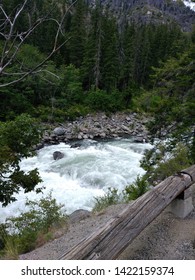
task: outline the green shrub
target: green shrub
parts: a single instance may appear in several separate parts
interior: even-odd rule
[[[96,111],[113,112],[120,111],[118,110],[124,109],[123,103],[122,96],[119,91],[114,91],[111,93],[107,93],[106,91],[97,89],[98,90],[93,90],[93,89],[89,91],[87,96],[85,99],[85,103],[92,109]]]
[[[58,108],[53,108],[40,105],[42,106],[37,107],[36,111],[35,116],[36,117],[41,121],[46,122],[61,122],[65,120],[66,118],[66,111]]]
[[[90,111],[90,110],[87,106],[81,105],[77,104],[79,105],[74,105],[67,109],[66,113],[65,113],[67,121],[68,120],[74,120],[79,117],[82,116],[83,116],[87,115]]]
[[[141,176],[138,176],[135,182],[132,184],[128,186],[126,186],[123,192],[123,195],[124,201],[128,202],[132,200],[136,200],[137,198],[141,196],[146,192],[148,191],[148,183],[145,177],[146,176],[139,177]]]
[[[34,249],[38,244],[37,240],[40,239],[40,235],[46,241],[52,237],[51,233],[53,228],[55,228],[62,224],[66,224],[66,215],[62,213],[61,209],[64,205],[58,205],[55,199],[53,199],[51,193],[46,197],[39,200],[41,201],[34,201],[26,200],[26,206],[30,209],[26,212],[22,212],[20,216],[6,219],[7,233],[4,237],[4,249],[6,252],[6,247],[10,247],[10,244],[14,244],[19,254],[28,252]]]
[[[98,212],[108,207],[108,206],[117,204],[121,202],[121,198],[120,194],[119,194],[117,189],[113,188],[109,188],[107,192],[104,196],[98,197],[95,198],[96,202],[95,201],[95,205],[93,209],[94,212]]]
[[[165,144],[159,143],[161,144],[156,145],[156,148],[152,150],[146,152],[145,156],[141,162],[141,166],[147,171],[146,175],[150,183],[154,184],[158,183],[168,177],[190,166],[191,164],[188,147],[187,149],[182,143],[178,143],[176,147],[170,150],[170,148],[168,144],[169,143]]]
[[[103,195],[105,196],[97,197],[95,199],[96,201],[93,210],[94,212],[98,212],[106,208],[111,205],[115,205],[121,203],[127,203],[133,200],[135,200],[149,190],[149,184],[145,176],[140,177],[139,175],[136,180],[132,185],[126,186],[124,190],[120,194],[119,191],[115,188],[108,188],[108,191]]]

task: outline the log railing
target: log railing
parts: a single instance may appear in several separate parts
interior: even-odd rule
[[[182,171],[175,175],[169,177],[162,182],[157,186],[140,197],[124,209],[118,216],[113,218],[104,226],[83,240],[68,252],[63,254],[59,259],[80,260],[108,260],[115,259],[119,256],[138,234],[158,216],[170,203],[195,182],[195,164],[189,168]]]

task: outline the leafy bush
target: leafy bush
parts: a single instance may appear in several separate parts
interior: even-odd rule
[[[95,199],[96,201],[95,205],[93,209],[94,212],[98,212],[106,208],[111,205],[114,205],[120,203],[121,199],[121,198],[120,194],[119,194],[117,189],[113,188],[109,188],[107,192],[104,196],[100,197],[96,197]]]
[[[137,198],[141,196],[148,191],[148,183],[144,175],[143,177],[138,176],[135,182],[132,184],[128,186],[126,186],[123,192],[123,196],[125,201],[128,202],[132,200],[136,200]]]
[[[90,111],[90,110],[87,106],[81,105],[77,104],[79,105],[75,105],[71,106],[68,110],[67,108],[66,115],[66,119],[69,120],[74,120],[79,117],[82,116],[83,116],[87,115]]]
[[[93,90],[93,89],[89,91],[87,96],[85,100],[86,104],[92,109],[96,111],[115,112],[119,110],[123,109],[123,103],[121,94],[117,91],[113,91],[112,93],[107,93],[106,91],[97,89],[98,90]]]
[[[108,206],[117,204],[122,203],[127,203],[131,201],[136,199],[148,191],[149,187],[147,186],[149,185],[147,180],[145,176],[141,177],[139,175],[134,183],[128,186],[126,186],[122,193],[118,193],[120,192],[115,188],[109,188],[105,195],[101,197],[97,197],[95,198],[96,202],[94,207],[93,210],[94,212],[98,212],[108,207]]]
[[[146,175],[149,181],[153,184],[159,183],[159,182],[172,175],[190,166],[191,164],[188,148],[183,145],[182,143],[178,143],[176,147],[172,149],[171,148],[168,143],[163,144],[161,143],[157,145],[156,144],[156,148],[146,152],[145,156],[142,161],[141,166],[147,171]]]
[[[6,248],[13,247],[13,243],[19,254],[24,253],[30,251],[36,247],[38,242],[37,242],[40,237],[47,242],[48,238],[52,238],[52,229],[60,226],[66,222],[66,215],[62,213],[61,209],[64,205],[58,205],[55,199],[53,199],[51,193],[46,197],[39,200],[41,201],[34,201],[26,200],[26,206],[30,209],[26,212],[22,212],[20,216],[16,217],[11,217],[6,220],[7,234],[4,234],[4,251],[6,251]],[[9,245],[12,244],[12,246]]]

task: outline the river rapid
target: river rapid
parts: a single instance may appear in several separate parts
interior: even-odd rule
[[[150,149],[153,147],[148,143],[134,143],[132,139],[117,139],[115,140],[98,142],[93,140],[84,140],[80,142],[80,147],[74,148],[67,144],[61,143],[58,145],[48,146],[38,151],[36,156],[21,160],[21,170],[28,171],[37,167],[43,182],[37,186],[44,186],[43,194],[37,194],[33,191],[25,195],[22,190],[16,197],[17,201],[5,207],[0,206],[0,223],[5,221],[7,217],[19,215],[21,212],[26,210],[25,207],[26,198],[34,200],[47,195],[52,190],[52,197],[56,198],[57,202],[64,205],[63,209],[69,214],[79,209],[92,210],[95,202],[95,197],[103,196],[110,187],[119,189],[120,192],[129,184],[133,182],[139,174],[144,174],[144,170],[140,166],[140,162],[146,149]],[[55,161],[53,158],[53,151],[59,151],[64,153],[64,158]]]

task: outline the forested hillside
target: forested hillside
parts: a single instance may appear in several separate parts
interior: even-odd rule
[[[0,119],[5,120],[11,118],[20,113],[27,112],[46,121],[50,119],[72,117],[81,111],[81,115],[89,110],[115,111],[133,107],[133,96],[139,95],[143,88],[148,89],[152,86],[150,75],[154,73],[153,67],[158,67],[169,58],[177,58],[180,54],[191,49],[192,39],[191,32],[182,32],[180,27],[175,23],[169,24],[163,21],[156,24],[152,21],[145,25],[141,20],[138,25],[132,21],[131,25],[127,19],[122,26],[111,12],[114,6],[116,10],[120,2],[111,2],[111,10],[105,10],[105,6],[100,4],[108,1],[97,1],[96,6],[91,8],[82,0],[77,1],[71,6],[69,1],[59,0],[57,4],[52,4],[52,1],[28,1],[16,19],[16,14],[20,7],[19,3],[24,1],[3,1],[1,13],[2,24],[0,41],[1,59],[1,84],[0,88],[1,98]],[[163,14],[170,10],[165,8],[165,1],[154,1]],[[188,15],[188,8],[178,5],[174,2],[168,5],[168,0],[167,5],[174,6],[176,11],[184,11]],[[141,7],[141,1],[134,6],[134,1],[124,1],[124,6],[133,7]],[[5,19],[10,15],[13,24]]]
[[[11,129],[14,119],[22,114],[26,113],[42,122],[62,122],[67,119],[71,120],[79,116],[92,112],[102,111],[106,112],[127,111],[146,112],[154,117],[154,121],[151,125],[151,133],[155,136],[172,137],[176,142],[183,141],[189,149],[188,154],[190,161],[194,163],[195,155],[194,119],[195,93],[195,30],[193,26],[195,15],[193,11],[185,7],[182,1],[86,1],[82,0],[74,1],[62,0],[54,1],[2,0],[0,7],[0,116],[1,125],[0,152],[3,160],[0,161],[0,174],[6,172],[5,160],[9,158],[8,163],[18,167],[19,157],[15,157],[15,145],[10,143],[11,133],[6,131],[6,127]],[[27,155],[26,151],[16,151],[23,156]],[[26,141],[21,148],[32,143]],[[16,183],[22,183],[14,178]],[[25,187],[26,182],[22,181]]]

